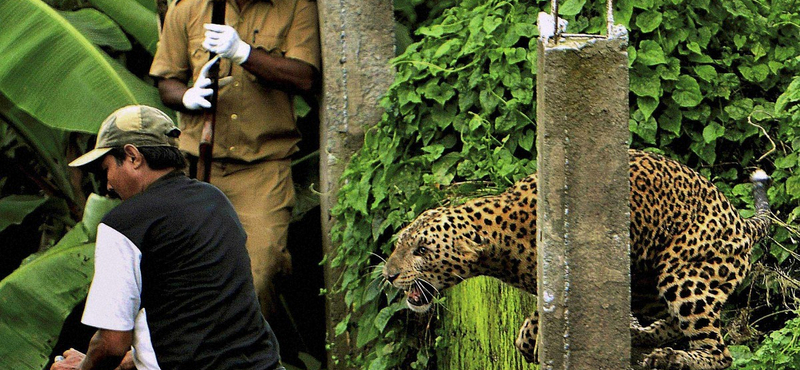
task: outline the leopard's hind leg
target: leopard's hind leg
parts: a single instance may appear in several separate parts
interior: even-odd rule
[[[667,304],[670,316],[678,322],[678,328],[689,341],[689,350],[675,350],[667,347],[657,349],[644,358],[643,364],[649,368],[660,369],[718,370],[727,368],[733,361],[721,335],[720,310],[732,289],[732,284],[721,284],[715,283],[706,262],[696,262],[665,269],[659,279],[659,289],[663,298]]]
[[[671,316],[667,318],[658,320],[646,326],[639,325],[638,321],[632,320],[630,331],[631,331],[632,345],[640,347],[651,347],[663,345],[681,338],[683,334],[679,328],[678,321]]]

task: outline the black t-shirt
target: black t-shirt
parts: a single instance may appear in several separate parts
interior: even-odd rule
[[[88,296],[83,320],[85,324],[108,330],[134,330],[134,352],[138,369],[191,370],[253,369],[260,370],[270,367],[279,361],[278,344],[269,326],[263,318],[253,286],[249,257],[245,248],[246,235],[230,202],[217,188],[175,172],[161,178],[141,193],[125,201],[105,216],[98,230],[94,279]]]

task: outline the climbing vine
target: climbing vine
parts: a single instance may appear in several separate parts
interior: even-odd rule
[[[354,156],[345,174],[334,213],[340,222],[331,235],[340,248],[329,262],[344,271],[337,285],[351,313],[335,327],[335,335],[348,335],[358,350],[343,360],[348,367],[366,369],[435,369],[436,317],[408,313],[397,290],[386,288],[380,277],[381,256],[389,256],[395,232],[425,209],[452,201],[456,197],[498,192],[535,169],[535,100],[536,18],[539,11],[549,11],[549,1],[463,0],[448,8],[424,7],[429,1],[396,0],[408,25],[420,25],[409,39],[410,45],[393,62],[398,75],[381,103],[386,110],[380,122],[366,133],[362,150]],[[771,173],[775,181],[768,193],[775,213],[789,225],[776,228],[773,240],[756,247],[753,258],[763,265],[776,268],[795,260],[792,226],[800,214],[800,175],[796,148],[800,149],[800,10],[796,0],[768,1],[740,0],[717,2],[706,0],[616,0],[614,19],[630,30],[630,126],[632,146],[657,151],[696,168],[720,187],[746,217],[752,214],[752,200],[745,176],[757,165]],[[602,33],[605,29],[605,1],[568,0],[561,2],[561,16],[569,20],[569,33]],[[763,279],[753,279],[747,286],[759,292],[771,287]],[[431,12],[419,13],[421,7]]]

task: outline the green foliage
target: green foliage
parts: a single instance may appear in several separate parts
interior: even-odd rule
[[[390,254],[393,234],[423,210],[449,201],[455,195],[495,192],[535,169],[535,85],[536,15],[540,10],[549,11],[549,2],[464,0],[430,18],[408,22],[418,40],[395,60],[397,78],[382,102],[387,114],[367,133],[363,147],[346,170],[335,213],[340,221],[332,236],[341,245],[331,261],[333,266],[347,266],[338,285],[352,313],[337,326],[336,334],[350,333],[364,352],[348,360],[355,369],[435,368],[430,348],[437,345],[437,334],[426,329],[433,318],[417,318],[402,311],[401,297],[392,289],[380,290],[377,255]],[[791,223],[800,215],[800,178],[796,150],[800,144],[800,81],[799,8],[794,0],[740,0],[713,2],[706,0],[626,0],[615,2],[614,19],[630,30],[630,126],[633,146],[658,151],[692,166],[716,183],[746,217],[752,214],[752,200],[746,178],[753,166],[763,167],[776,180],[768,192],[775,214]],[[567,1],[560,7],[572,33],[605,33],[605,2]],[[796,248],[785,229],[777,229],[773,239],[783,247],[757,246],[753,254],[766,263],[780,265]],[[421,1],[397,0],[406,15],[420,8]]]
[[[753,353],[748,346],[731,346],[732,353],[736,359],[730,369],[749,370],[792,370],[800,368],[800,343],[797,342],[800,338],[800,318],[796,318],[788,321],[784,327],[769,334],[764,340],[759,348]]]
[[[45,125],[11,102],[0,94],[0,110],[3,114],[0,118],[0,127],[4,128],[0,136],[0,151],[8,164],[12,164],[29,177],[35,177],[35,173],[42,172],[49,174],[47,178],[38,180],[39,184],[44,184],[45,191],[48,195],[65,199],[76,218],[79,212],[77,205],[82,202],[71,186],[67,172],[67,162],[65,154],[67,145],[67,136],[65,132]],[[35,166],[30,166],[27,161],[28,157],[34,157],[37,162]],[[67,210],[57,213],[68,214]],[[26,156],[29,149],[32,153]],[[5,190],[1,185],[0,191]]]
[[[94,9],[82,9],[74,12],[62,11],[57,12],[82,34],[86,36],[93,44],[100,46],[107,46],[115,50],[124,51],[131,51],[132,45],[124,33],[108,16]]]
[[[401,54],[412,42],[420,40],[412,35],[413,31],[420,26],[427,24],[439,15],[445,10],[455,5],[458,0],[444,0],[438,1],[416,0],[394,0],[395,20],[395,30],[397,53]]]
[[[103,215],[119,203],[116,201],[94,195],[89,197],[83,219],[52,248],[41,254],[29,257],[21,267],[0,282],[0,328],[4,338],[0,343],[0,369],[38,370],[44,367],[60,333],[63,322],[77,304],[85,298],[93,273],[94,242],[97,227]]]
[[[147,104],[169,112],[161,102],[156,88],[136,76],[93,44],[69,22],[46,4],[38,0],[23,0],[0,3],[0,23],[4,24],[4,31],[0,36],[0,54],[13,56],[0,65],[0,93],[17,107],[42,123],[55,128],[94,134],[103,120],[117,108],[130,104]],[[157,35],[157,27],[153,31]]]
[[[45,203],[47,199],[45,198],[29,195],[11,195],[6,197],[0,198],[0,226],[0,233],[7,227],[13,224],[21,224],[25,217]]]
[[[126,68],[124,60],[140,61],[141,48],[133,48],[129,35],[146,49],[154,50],[158,35],[154,0],[92,1],[96,9],[86,8],[93,5],[82,1],[52,1],[50,5],[60,7],[58,11],[39,0],[24,0],[0,3],[0,23],[6,25],[0,36],[0,49],[7,58],[0,66],[0,154],[3,158],[0,168],[0,195],[14,194],[49,199],[45,224],[39,228],[44,233],[39,249],[47,249],[65,233],[65,226],[70,226],[80,219],[85,199],[81,181],[69,173],[66,164],[86,147],[90,135],[95,133],[100,124],[110,112],[124,105],[141,103],[159,107],[170,113],[161,103],[156,88]],[[97,185],[86,181],[87,189]],[[16,250],[30,250],[23,245]],[[4,268],[1,277],[9,272]]]
[[[90,3],[99,10],[112,19],[123,29],[140,43],[151,55],[155,54],[159,36],[158,16],[155,9],[156,1],[154,0],[147,1],[143,0],[91,0]]]

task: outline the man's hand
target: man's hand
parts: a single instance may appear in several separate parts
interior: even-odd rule
[[[218,62],[220,57],[216,56],[210,60],[202,67],[200,72],[192,87],[187,90],[182,97],[182,102],[185,108],[191,110],[198,110],[204,108],[210,108],[212,103],[206,98],[214,92],[210,87],[211,81],[207,76],[210,69],[214,64]],[[229,77],[219,79],[218,87],[222,87],[228,84],[233,80]]]
[[[63,353],[63,359],[59,358],[61,356],[57,356],[55,361],[49,370],[72,370],[79,369],[80,364],[86,355],[78,351],[73,349],[69,349]]]
[[[55,361],[49,370],[73,370],[78,369],[80,364],[86,355],[74,349],[69,349],[63,353],[63,356],[57,356]],[[136,370],[132,355],[132,351],[128,351],[119,366],[113,370]]]
[[[132,351],[128,351],[119,366],[113,370],[136,370],[135,364],[134,364],[132,356]]]
[[[250,54],[251,46],[245,42],[241,40],[236,30],[230,26],[226,25],[209,24],[205,24],[204,27],[206,29],[205,36],[202,46],[207,50],[228,59],[237,64],[241,64],[247,60]]]
[[[118,368],[122,366],[125,358],[130,352],[133,338],[133,330],[119,331],[103,329],[98,329],[90,341],[86,355],[76,350],[70,349],[64,352],[62,356],[57,356],[50,370],[93,370],[114,368]]]

